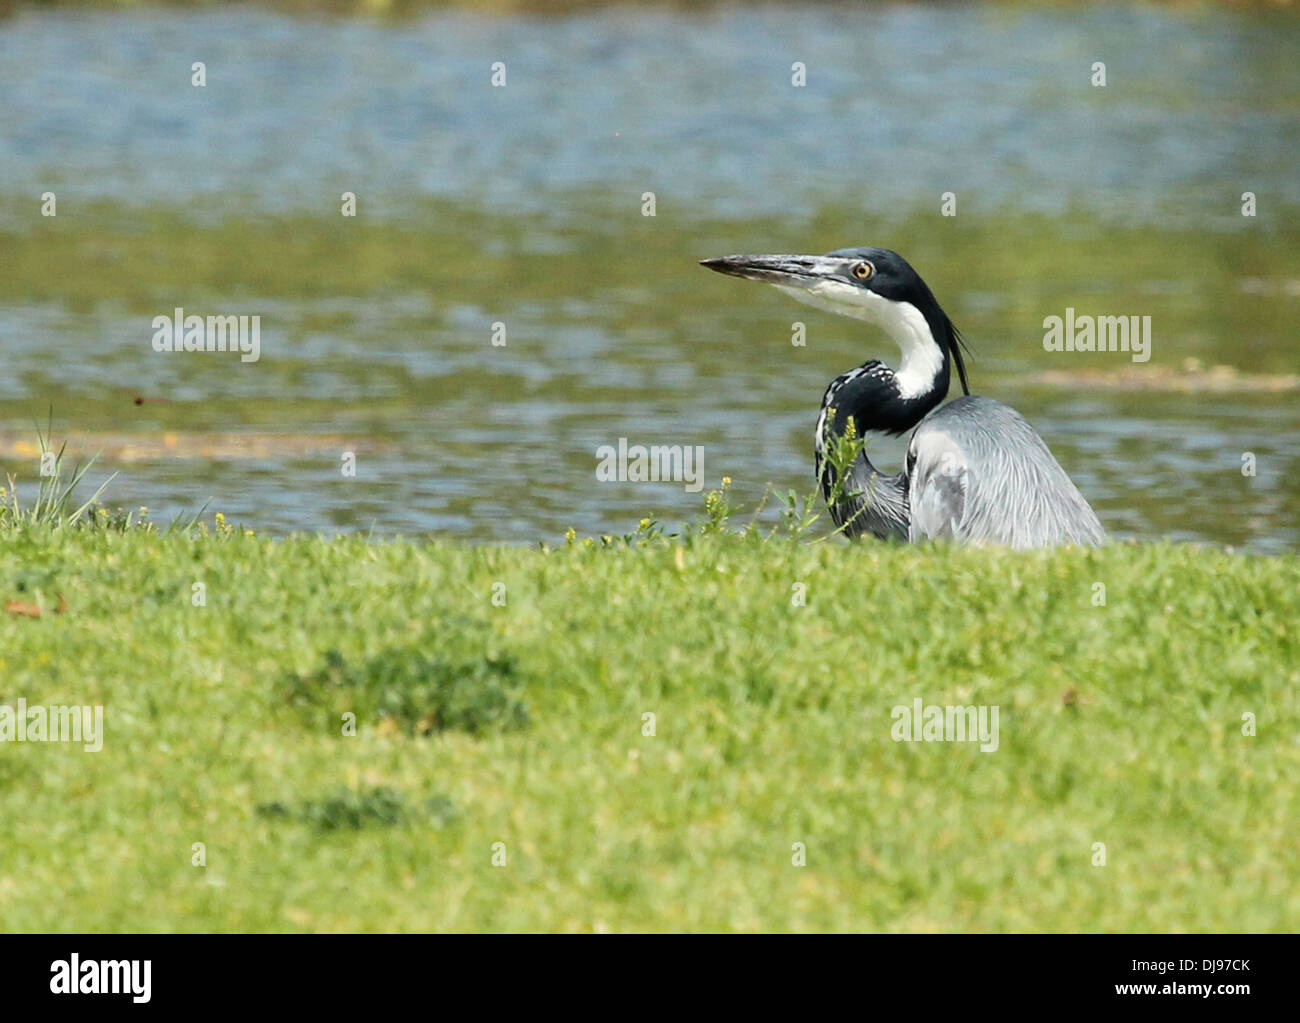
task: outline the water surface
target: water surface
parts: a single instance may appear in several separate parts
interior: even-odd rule
[[[258,9],[19,12],[0,26],[0,469],[32,478],[31,425],[53,406],[57,433],[117,474],[107,498],[166,517],[204,502],[262,531],[373,529],[521,541],[630,530],[646,514],[674,523],[695,516],[701,499],[679,485],[596,482],[596,448],[619,442],[702,445],[707,478],[733,477],[741,504],[757,501],[765,486],[808,488],[816,404],[829,377],[892,347],[866,327],[797,305],[773,290],[707,273],[696,260],[735,251],[823,251],[848,244],[884,244],[909,256],[972,343],[974,388],[1015,404],[1036,424],[1113,533],[1290,549],[1300,540],[1300,404],[1295,387],[1300,195],[1300,17],[1279,12],[1125,7],[1036,10],[916,5],[876,8],[795,5],[682,12],[636,7],[560,17],[488,17],[442,12],[403,22],[293,17]],[[152,351],[150,320],[179,306],[196,313],[261,315],[262,359]],[[1153,317],[1153,358],[1044,352],[1042,320],[1065,311]],[[358,195],[358,217],[339,216],[341,192]],[[39,216],[42,192],[58,194],[58,217]],[[1240,216],[1244,191],[1258,195],[1258,217]],[[207,87],[190,86],[194,60],[206,62]],[[941,193],[957,195],[957,217],[940,216]],[[506,88],[490,86],[492,62],[506,63]],[[339,472],[343,451],[357,454],[356,478]],[[794,321],[807,324],[806,347],[789,344]],[[1097,60],[1107,63],[1107,87],[1089,84]],[[791,86],[793,62],[807,66],[807,86]],[[899,448],[880,444],[876,461],[890,465]],[[643,193],[655,193],[656,217],[642,216]],[[495,322],[506,324],[506,346],[491,345]],[[1234,377],[1186,372],[1223,364]]]

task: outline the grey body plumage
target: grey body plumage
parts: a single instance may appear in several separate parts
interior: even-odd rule
[[[992,398],[967,395],[946,404],[919,424],[908,447],[906,475],[910,512],[910,540],[949,539],[967,543],[995,543],[1021,549],[1069,544],[1096,546],[1105,542],[1105,533],[1094,512],[1033,427],[1017,411]]]
[[[897,371],[874,359],[834,379],[825,391],[815,433],[816,472],[834,522],[850,537],[868,534],[884,539],[1006,545],[1015,548],[1104,544],[1106,537],[1098,518],[1032,426],[1015,409],[993,399],[969,395],[960,336],[921,278],[896,252],[875,248],[840,249],[825,256],[733,256],[703,262],[719,272],[771,283],[804,302],[882,326],[899,345],[903,358]],[[862,450],[840,481],[827,451],[832,439],[848,433],[850,421],[857,437],[913,431],[902,473],[879,473]],[[938,409],[948,390],[951,366],[956,366],[965,395]]]

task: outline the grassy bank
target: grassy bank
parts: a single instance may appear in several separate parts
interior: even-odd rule
[[[0,695],[7,704],[103,704],[103,751],[68,743],[0,743],[0,806],[6,830],[0,867],[0,916],[6,930],[840,929],[845,930],[1295,930],[1300,924],[1295,838],[1300,772],[1300,562],[1165,545],[1036,554],[753,541],[734,537],[535,549],[311,538],[271,541],[226,528],[204,534],[26,527],[0,530]],[[1001,736],[995,753],[964,742],[892,742],[891,709],[920,698],[927,704],[998,705]],[[1257,735],[1242,735],[1245,713],[1255,715]],[[357,735],[341,734],[352,711]]]

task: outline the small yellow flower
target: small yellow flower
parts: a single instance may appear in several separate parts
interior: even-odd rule
[[[722,479],[722,484],[724,487],[728,487],[731,485],[732,481],[731,477],[725,475]]]

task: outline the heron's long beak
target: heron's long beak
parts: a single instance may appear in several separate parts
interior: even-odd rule
[[[845,258],[816,255],[782,255],[734,255],[702,260],[701,265],[724,274],[781,286],[807,288],[828,280],[836,280],[851,283],[845,275],[846,263]]]

